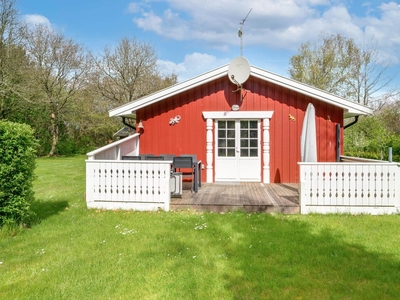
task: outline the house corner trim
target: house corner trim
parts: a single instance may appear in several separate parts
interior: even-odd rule
[[[208,118],[206,121],[206,182],[208,183],[212,183],[213,181],[213,119]]]

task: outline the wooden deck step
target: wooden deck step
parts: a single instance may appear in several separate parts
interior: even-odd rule
[[[198,193],[193,193],[188,189],[184,189],[181,197],[177,198],[172,198],[170,205],[171,210],[186,210],[188,209],[200,211],[208,211],[223,212],[237,210],[242,210],[248,212],[280,212],[290,214],[299,213],[299,203],[298,184],[273,184],[251,183],[238,183],[236,184],[203,184]]]

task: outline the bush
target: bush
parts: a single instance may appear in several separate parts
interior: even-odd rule
[[[35,162],[35,155],[37,144],[30,126],[11,122],[5,122],[0,120],[0,227],[7,225],[11,226],[16,225],[22,225],[29,226],[34,215],[30,208],[31,204],[34,200],[33,185]]]

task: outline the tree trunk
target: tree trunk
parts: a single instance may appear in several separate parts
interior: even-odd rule
[[[59,130],[57,122],[55,119],[55,118],[54,114],[51,114],[52,135],[53,139],[52,140],[52,146],[50,151],[48,155],[50,157],[54,156],[55,151],[57,143],[58,143],[59,135]]]

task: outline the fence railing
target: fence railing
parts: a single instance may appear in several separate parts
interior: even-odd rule
[[[395,163],[375,162],[342,162],[338,163],[299,163],[300,167],[300,209],[302,214],[313,213],[354,213],[383,214],[398,213],[400,210],[400,170],[399,165]]]
[[[139,151],[139,140],[140,134],[136,133],[119,141],[117,141],[100,148],[88,153],[87,154],[89,160],[120,160],[122,156],[129,155],[138,155]]]
[[[136,133],[128,137],[105,146],[88,153],[88,160],[86,160],[86,202],[88,208],[107,209],[157,210],[161,208],[168,211],[170,202],[170,169],[171,161],[143,161],[139,160],[132,163],[132,161],[122,160],[122,156],[129,155],[135,156],[139,155],[139,140],[140,134]]]
[[[88,208],[107,209],[157,210],[161,208],[166,211],[169,211],[170,197],[170,173],[172,161],[136,161],[133,163],[129,161],[107,160],[86,160],[86,200]]]

